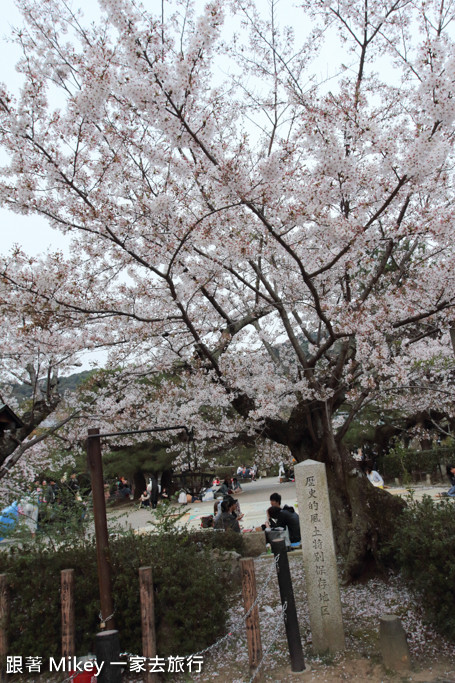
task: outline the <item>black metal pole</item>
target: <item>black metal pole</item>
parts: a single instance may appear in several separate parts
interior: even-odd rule
[[[271,540],[271,545],[274,556],[279,558],[276,566],[280,593],[282,605],[287,605],[284,616],[287,640],[291,661],[291,668],[293,672],[301,672],[305,670],[304,656],[301,641],[298,621],[293,590],[285,541],[282,539]]]
[[[95,641],[95,652],[98,665],[104,664],[97,679],[98,683],[121,683],[122,677],[121,667],[119,661],[119,639],[117,630],[108,630],[97,634]]]
[[[111,567],[106,512],[100,438],[99,429],[93,428],[88,430],[89,437],[87,443],[88,462],[91,478],[93,509],[95,529],[100,597],[101,628],[114,629],[114,614],[111,585]]]

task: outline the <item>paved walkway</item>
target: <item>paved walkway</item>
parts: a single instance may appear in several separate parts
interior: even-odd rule
[[[266,520],[266,511],[269,506],[270,493],[277,492],[282,496],[282,504],[293,505],[298,513],[295,484],[291,482],[280,484],[277,477],[270,478],[263,478],[253,482],[242,484],[243,492],[237,496],[244,517],[241,523],[243,529],[250,529],[261,525]],[[155,514],[151,509],[137,509],[137,503],[130,507],[119,511],[108,512],[108,523],[115,521],[124,527],[135,529],[140,533],[147,533],[153,530]],[[186,506],[186,512],[179,523],[193,529],[200,528],[200,518],[213,513],[213,501],[204,503],[194,503]],[[437,501],[439,492],[449,489],[444,484],[428,486],[418,485],[412,487],[415,499],[420,500],[427,494]],[[391,487],[387,489],[392,495],[398,495],[405,497],[409,494],[409,490],[402,487]]]
[[[264,478],[251,482],[242,484],[243,491],[236,497],[239,501],[241,512],[245,515],[241,523],[244,529],[260,526],[265,521],[266,511],[270,504],[269,499],[271,493],[275,491],[280,493],[283,504],[296,505],[295,484],[291,482],[279,484],[277,477]],[[136,503],[133,507],[124,509],[120,512],[114,511],[108,513],[108,522],[115,520],[123,526],[138,530],[144,533],[153,529],[154,511],[147,509],[137,509]],[[202,516],[206,516],[213,513],[214,501],[202,503],[195,503],[185,506],[187,511],[180,521],[179,525],[186,525],[190,528],[200,528],[200,521]]]

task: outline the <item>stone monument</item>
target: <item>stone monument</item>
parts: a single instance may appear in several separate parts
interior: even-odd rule
[[[303,557],[313,648],[316,653],[336,652],[345,648],[345,639],[342,618],[336,558],[326,473],[324,464],[308,459],[294,467],[302,543]]]

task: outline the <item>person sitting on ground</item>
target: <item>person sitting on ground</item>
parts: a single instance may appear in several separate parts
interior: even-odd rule
[[[223,482],[223,483],[217,491],[215,495],[217,496],[215,497],[223,497],[228,494],[232,493],[232,490],[230,486],[230,478],[226,477]]]
[[[384,486],[384,482],[383,479],[379,473],[375,470],[374,471],[371,467],[367,466],[365,469],[365,473],[370,482],[376,487],[381,488],[381,490]]]
[[[214,504],[214,521],[220,518],[222,511],[222,502],[235,503],[235,508],[233,513],[239,521],[243,519],[244,515],[241,511],[240,506],[238,500],[235,499],[229,494],[223,498],[223,501],[216,501]]]
[[[233,493],[235,493],[239,494],[243,492],[243,490],[241,486],[236,477],[235,476],[232,480],[232,485]]]
[[[162,499],[169,500],[169,495],[166,488],[164,487],[162,487],[161,494],[160,494]]]
[[[301,542],[301,537],[299,519],[298,514],[293,511],[282,509],[276,506],[271,506],[267,511],[270,527],[273,528],[280,527],[284,529],[288,529],[289,537],[291,544]]]
[[[282,496],[278,493],[275,492],[270,495],[270,505],[274,507],[277,507],[281,509],[286,510],[292,513],[294,513],[295,512],[294,507],[286,505],[286,504],[281,507],[281,502]]]
[[[125,477],[121,476],[118,485],[118,491],[121,498],[125,498],[130,496],[131,492],[131,489],[129,484]]]
[[[223,529],[226,531],[231,530],[240,534],[240,528],[239,521],[235,514],[237,500],[233,499],[228,500],[223,500],[221,504],[221,515],[214,522],[214,529]]]
[[[187,493],[187,504],[189,504],[197,502],[202,502],[200,497]]]
[[[446,470],[450,483],[451,483],[451,487],[448,492],[444,492],[441,494],[442,496],[455,497],[455,465],[451,464],[447,465]]]
[[[143,492],[140,497],[140,501],[141,507],[149,507],[150,505],[150,494],[147,490],[143,491]]]

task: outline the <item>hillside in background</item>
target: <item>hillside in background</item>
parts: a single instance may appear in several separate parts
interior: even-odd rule
[[[94,371],[84,371],[72,374],[66,377],[59,377],[59,391],[63,393],[70,391],[70,392],[75,391],[77,387],[83,383]],[[19,404],[26,400],[31,398],[32,394],[32,386],[25,384],[15,384],[13,387],[13,396],[18,400]]]

